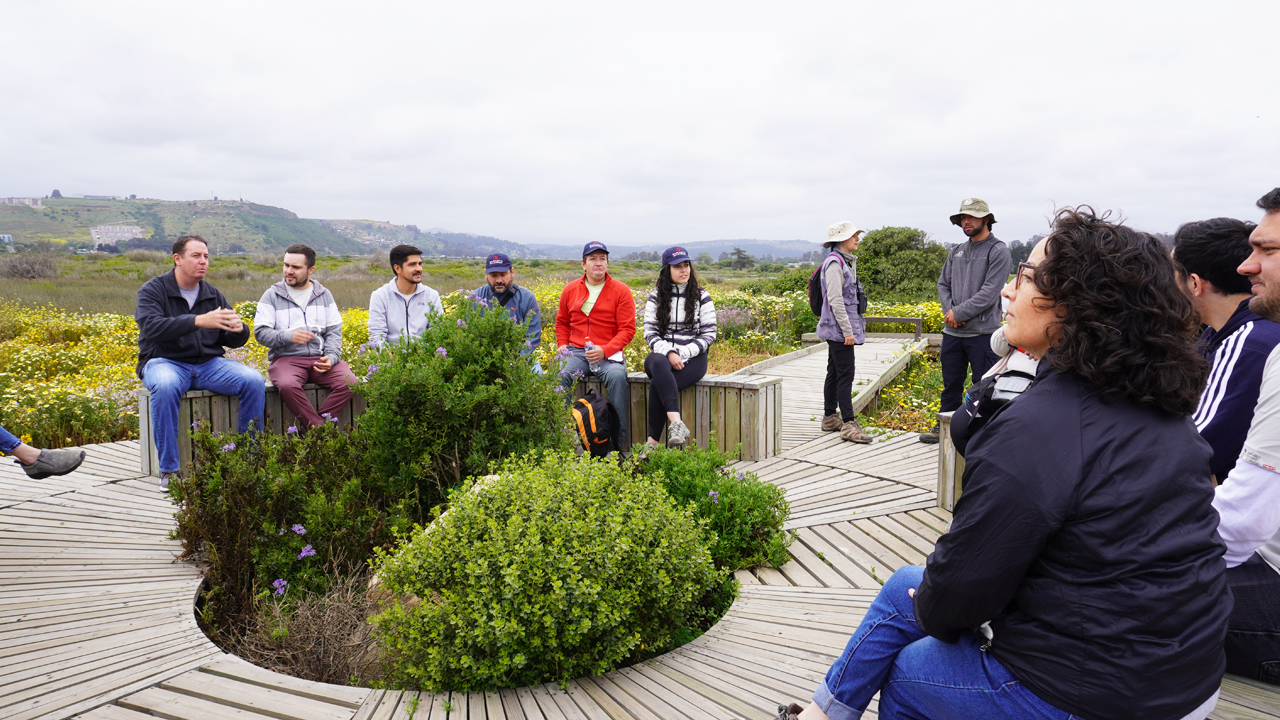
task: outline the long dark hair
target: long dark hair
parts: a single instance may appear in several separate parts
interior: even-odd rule
[[[1196,408],[1208,374],[1208,364],[1195,349],[1198,325],[1193,304],[1177,282],[1174,263],[1167,248],[1153,236],[1107,220],[1109,214],[1097,215],[1089,205],[1059,210],[1046,243],[1046,257],[1032,275],[1034,284],[1064,315],[1055,324],[1060,332],[1046,356],[1055,369],[1074,375],[1087,386],[1097,389],[1105,403],[1125,398],[1139,405],[1152,406],[1173,417],[1188,417]]]
[[[670,309],[674,288],[669,265],[664,265],[660,271],[656,285],[657,295],[656,317],[659,337],[666,337],[670,326]],[[687,328],[693,328],[701,302],[701,288],[692,262],[690,262],[690,275],[685,291],[684,319],[681,324]]]

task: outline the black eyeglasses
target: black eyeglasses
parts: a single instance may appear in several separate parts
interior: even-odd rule
[[[1029,262],[1020,262],[1018,266],[1015,278],[1015,290],[1019,288],[1023,280],[1024,274],[1024,269],[1033,270],[1037,268],[1037,265]]]

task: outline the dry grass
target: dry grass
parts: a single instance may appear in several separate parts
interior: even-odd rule
[[[7,256],[0,260],[0,278],[13,279],[39,279],[56,278],[58,269],[57,262],[54,255],[42,253],[21,253]]]
[[[346,575],[332,578],[328,592],[294,601],[267,600],[260,603],[258,611],[243,634],[230,643],[227,650],[260,667],[307,680],[344,685],[354,678],[366,686],[382,677],[382,651],[375,641],[368,618],[380,610],[367,588],[368,578],[362,575]]]
[[[728,374],[774,356],[767,353],[747,353],[732,347],[717,343],[711,346],[708,358],[708,374]]]

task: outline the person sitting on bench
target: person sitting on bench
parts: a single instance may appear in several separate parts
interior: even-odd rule
[[[664,251],[655,290],[649,294],[644,310],[644,337],[651,351],[644,361],[645,374],[650,378],[648,405],[648,444],[655,445],[668,422],[668,444],[682,447],[690,438],[690,430],[682,420],[679,410],[679,391],[699,381],[707,373],[707,350],[716,338],[716,311],[709,293],[701,287],[687,251],[678,246]]]

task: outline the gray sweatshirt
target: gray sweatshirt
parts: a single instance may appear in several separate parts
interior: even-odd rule
[[[943,314],[952,310],[956,320],[965,324],[957,328],[944,326],[943,333],[959,337],[972,337],[990,334],[1002,325],[1000,293],[1007,280],[1011,264],[1011,255],[1006,245],[992,234],[980,242],[967,241],[952,247],[938,280],[938,289]]]

